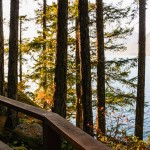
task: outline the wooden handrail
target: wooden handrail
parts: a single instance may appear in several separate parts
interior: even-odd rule
[[[78,150],[110,150],[111,148],[93,138],[89,135],[80,129],[76,127],[65,119],[58,115],[58,114],[37,108],[33,106],[28,105],[15,100],[10,99],[2,96],[0,96],[0,105],[3,105],[13,109],[20,112],[24,113],[41,120],[43,121],[43,136],[44,150],[60,150],[61,138],[65,139],[70,143]]]
[[[11,148],[7,145],[1,141],[0,142],[0,150],[14,150]]]

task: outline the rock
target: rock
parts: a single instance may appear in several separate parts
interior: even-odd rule
[[[24,103],[37,107],[40,108],[42,108],[38,105],[33,101],[32,101],[28,95],[22,91],[21,92],[18,88],[17,100]],[[5,95],[7,98],[7,94],[8,90],[7,87],[7,83],[5,83]]]
[[[20,124],[16,127],[15,132],[18,137],[19,138],[23,141],[28,145],[29,145],[30,148],[31,146],[31,149],[36,150],[42,150],[43,148],[43,131],[42,126],[36,123],[22,123],[24,124]]]
[[[24,103],[34,106],[40,108],[40,106],[39,106],[35,103],[24,93],[20,91],[18,91],[18,95],[16,96],[18,96],[17,100]]]

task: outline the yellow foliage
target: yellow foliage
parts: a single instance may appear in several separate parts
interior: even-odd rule
[[[45,96],[45,92],[43,90],[41,93],[40,91],[37,95],[36,100],[39,99],[43,99]]]
[[[53,102],[53,98],[52,95],[47,95],[49,94],[45,93],[45,91],[40,91],[39,93],[38,91],[37,97],[34,99],[37,101],[41,100],[39,101],[44,104],[46,102],[48,104],[50,105],[48,106],[52,106]]]

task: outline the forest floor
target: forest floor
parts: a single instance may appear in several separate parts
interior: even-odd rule
[[[21,113],[18,114],[19,118],[19,124],[15,130],[13,131],[6,129],[3,128],[6,120],[6,116],[1,114],[0,115],[0,140],[7,144],[15,150],[29,150],[32,148],[28,148],[30,147],[30,144],[39,146],[39,143],[41,144],[42,138],[42,128],[41,121],[37,120],[38,119],[33,118]],[[22,92],[18,92],[18,99],[19,101],[33,106],[41,108],[37,105],[37,104],[32,101],[26,94]],[[40,136],[40,142],[35,138],[37,135],[37,133],[39,138]],[[33,150],[37,150],[37,148],[33,148],[31,149]],[[40,150],[39,148],[38,146],[38,150]],[[39,142],[38,143],[34,143],[37,142]],[[5,110],[4,112],[6,113]],[[33,144],[32,142],[33,140]]]
[[[2,133],[3,128],[6,118],[6,116],[0,116],[0,133]]]
[[[43,144],[42,139],[42,126],[40,121],[31,117],[25,115],[21,113],[19,115],[19,120],[20,120],[19,124],[14,131],[6,130],[3,128],[5,123],[6,117],[7,116],[0,116],[0,140],[7,144],[8,145],[14,149],[12,150],[37,150],[37,147],[34,146],[38,146],[38,150],[42,149]]]

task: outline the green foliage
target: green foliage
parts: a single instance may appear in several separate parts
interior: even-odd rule
[[[110,105],[114,105],[114,104],[122,106],[126,104],[127,105],[133,105],[133,104],[135,101],[135,91],[137,78],[135,77],[128,78],[131,72],[131,69],[136,67],[137,65],[137,60],[136,58],[134,59],[123,59],[107,61],[106,64],[106,100]],[[123,89],[128,92],[126,92],[125,93]],[[115,87],[114,85],[115,82]],[[122,87],[122,89],[121,88],[119,87]],[[131,90],[128,90],[129,89]]]
[[[43,11],[42,4],[39,3],[39,8],[35,10],[36,16],[35,20],[37,25],[38,25],[37,36],[31,40],[27,39],[23,39],[22,43],[20,46],[22,53],[23,57],[22,61],[23,65],[27,60],[32,60],[33,65],[29,69],[29,75],[25,76],[24,74],[24,81],[21,83],[19,85],[18,99],[28,104],[35,106],[38,104],[43,107],[48,104],[48,109],[51,109],[53,106],[53,94],[55,89],[54,84],[54,79],[56,44],[56,36],[57,30],[56,26],[57,18],[57,4],[53,2],[51,5],[47,5],[47,15],[46,13],[47,27],[45,32],[46,36],[46,39],[43,38]],[[131,69],[137,68],[137,58],[129,59],[131,58],[122,58],[118,59],[106,60],[105,68],[106,76],[106,105],[107,103],[106,118],[110,121],[107,130],[107,136],[105,137],[100,134],[98,136],[99,140],[107,144],[113,148],[111,149],[149,149],[149,144],[139,140],[135,137],[131,135],[129,137],[127,131],[128,129],[123,126],[130,123],[128,117],[122,114],[117,114],[119,109],[126,106],[133,106],[135,102],[136,96],[135,97],[137,77],[134,76],[130,78],[129,77],[131,74]],[[132,34],[133,28],[129,26],[132,20],[136,17],[137,13],[137,7],[133,4],[123,8],[121,2],[116,5],[108,5],[104,3],[104,11],[105,43],[105,51],[110,51],[115,52],[122,51],[126,51],[125,42],[126,37]],[[75,32],[76,30],[75,21],[78,16],[78,8],[77,1],[70,1],[69,5],[68,26],[68,59],[67,82],[67,119],[74,118],[75,114],[76,106],[76,91],[75,87],[76,81],[75,47],[76,45]],[[96,56],[96,22],[95,3],[89,3],[89,15],[90,21],[89,25],[90,29],[91,62],[92,66],[92,71],[93,103],[96,107],[96,79],[96,63],[97,65]],[[30,79],[30,80],[38,85],[34,93],[30,92],[26,92],[30,95],[33,94],[34,102],[23,92],[27,88],[25,83]],[[68,142],[64,140],[62,143],[62,149],[66,149],[70,150],[73,149]],[[20,146],[24,149],[24,143],[19,143],[21,142],[15,140],[11,144],[11,146]],[[42,49],[44,44],[46,44],[46,49]],[[36,102],[37,104],[33,103]]]
[[[12,149],[13,147],[13,150],[29,150],[30,149],[24,142],[20,141],[16,141],[18,140],[14,141],[13,142],[9,144]]]
[[[47,6],[46,23],[46,25],[47,27],[45,31],[46,39],[44,39],[43,34],[43,29],[41,28],[43,25],[43,9],[42,4],[39,4],[39,9],[35,10],[36,16],[36,22],[39,26],[37,33],[38,33],[38,36],[36,37],[29,43],[30,49],[32,52],[32,57],[34,61],[34,65],[31,69],[32,71],[28,78],[32,79],[38,86],[37,90],[36,88],[34,95],[35,95],[36,102],[37,100],[39,104],[40,102],[43,107],[45,102],[50,105],[51,108],[53,104],[52,101],[52,100],[54,89],[54,76],[55,58],[55,54],[56,34],[56,21],[57,5],[54,3],[51,4],[53,5]],[[45,43],[46,49],[42,49],[44,48],[43,46]]]
[[[34,61],[34,65],[31,70],[33,70],[29,76],[33,81],[37,83],[38,87],[35,92],[36,101],[44,105],[44,101],[47,101],[52,107],[52,100],[54,89],[54,78],[55,58],[56,38],[57,4],[53,2],[51,5],[47,5],[47,9],[46,20],[47,20],[46,39],[43,39],[42,18],[43,20],[43,9],[42,4],[39,4],[39,8],[35,11],[36,15],[36,22],[39,26],[38,31],[38,36],[33,39],[29,44],[30,49]],[[121,105],[119,106],[128,105],[132,105],[135,99],[136,76],[129,79],[128,77],[132,68],[136,67],[137,59],[114,59],[106,62],[106,101],[112,108],[115,105]],[[124,45],[124,41],[117,42],[118,39],[123,39],[133,31],[133,28],[129,28],[129,26],[121,24],[124,22],[129,24],[136,16],[136,8],[133,4],[130,6],[123,8],[121,2],[117,5],[104,5],[104,12],[105,40],[105,49],[113,51],[122,51],[126,49]],[[78,7],[77,2],[71,1],[69,4],[68,29],[69,33],[68,42],[68,59],[67,82],[67,95],[68,99],[67,103],[68,115],[74,115],[76,94],[75,93],[76,74],[75,57],[75,31],[76,29],[75,24],[75,20],[78,14]],[[91,46],[91,53],[92,67],[95,71],[96,59],[96,29],[95,22],[96,24],[95,9],[95,3],[89,3],[90,30],[90,34],[91,40],[90,42]],[[126,92],[118,87],[114,87],[114,83],[131,89],[130,91]],[[95,82],[96,80],[96,72],[92,70],[92,81]],[[43,50],[43,44],[46,43],[46,50]],[[96,92],[94,86],[93,88],[93,94],[97,93]],[[112,30],[107,30],[112,26]],[[45,79],[45,75],[47,80],[44,84]],[[41,97],[38,95],[44,95]],[[48,99],[45,97],[49,97]]]
[[[61,150],[76,150],[70,145],[72,144],[70,144],[65,140],[63,140],[61,146]]]
[[[40,106],[44,107],[45,101],[51,108],[53,105],[53,94],[55,89],[54,84],[54,77],[56,44],[56,35],[57,31],[56,27],[57,15],[57,3],[52,3],[51,5],[47,5],[47,10],[46,19],[47,27],[45,32],[46,36],[46,39],[43,38],[43,25],[42,21],[43,17],[43,9],[42,4],[39,4],[39,8],[35,11],[36,15],[36,23],[39,27],[37,31],[38,35],[31,40],[27,46],[28,52],[30,52],[30,58],[32,58],[34,65],[30,68],[31,72],[28,77],[37,84],[37,88],[34,92],[34,99]],[[120,59],[106,60],[105,68],[106,76],[106,99],[107,107],[113,108],[117,110],[118,106],[133,105],[135,101],[135,91],[137,78],[133,77],[129,78],[131,73],[131,69],[135,68],[137,64],[137,58],[131,59],[125,59]],[[120,2],[118,5],[108,5],[104,3],[104,16],[105,38],[105,50],[114,52],[118,51],[122,51],[126,50],[124,39],[133,32],[133,28],[129,26],[132,20],[136,17],[137,10],[134,4],[130,5],[124,8]],[[78,16],[78,8],[77,1],[70,1],[69,5],[68,26],[68,33],[69,31],[68,40],[68,58],[67,81],[67,119],[75,117],[76,103],[76,92],[75,88],[76,80],[76,71],[75,48],[76,44],[75,33],[76,30],[75,21]],[[93,98],[93,104],[96,103],[96,51],[96,22],[95,3],[89,3],[90,31],[91,60],[92,66],[92,76]],[[43,49],[43,44],[46,44],[46,49]],[[130,89],[126,93],[126,89]]]

